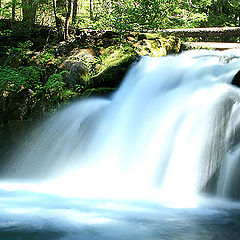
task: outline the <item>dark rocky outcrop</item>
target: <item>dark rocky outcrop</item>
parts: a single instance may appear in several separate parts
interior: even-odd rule
[[[89,73],[89,69],[87,67],[83,62],[79,61],[71,60],[66,60],[68,61],[64,61],[63,63],[60,67],[61,70],[67,71],[69,72],[65,74],[64,79],[65,82],[68,88],[73,89],[75,89],[76,84],[84,85],[84,81],[85,82],[87,78]]]
[[[231,84],[235,86],[240,87],[240,69],[235,75],[233,79],[232,80]]]

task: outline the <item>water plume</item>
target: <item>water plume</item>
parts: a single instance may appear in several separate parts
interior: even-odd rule
[[[238,174],[240,152],[239,148],[240,136],[239,126],[240,89],[231,85],[231,81],[240,68],[239,52],[195,51],[190,51],[176,56],[168,56],[160,58],[143,57],[139,62],[134,64],[126,76],[121,86],[109,99],[99,98],[83,99],[61,109],[37,129],[29,145],[18,150],[8,162],[4,169],[4,180],[1,185],[16,188],[27,187],[32,190],[85,197],[130,198],[157,198],[163,201],[187,202],[203,192],[223,197],[239,198],[240,194],[239,187]],[[21,183],[27,180],[25,186]]]

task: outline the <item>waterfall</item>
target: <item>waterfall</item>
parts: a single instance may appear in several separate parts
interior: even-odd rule
[[[231,85],[231,81],[240,68],[239,52],[195,51],[189,51],[176,56],[169,56],[158,58],[144,57],[130,69],[119,89],[109,99],[99,98],[82,99],[62,108],[33,132],[30,143],[16,150],[2,171],[3,180],[4,184],[25,182],[35,190],[38,188],[44,191],[50,187],[49,193],[56,192],[94,197],[116,197],[147,196],[150,192],[164,199],[178,199],[182,196],[189,198],[201,192],[216,195],[222,197],[239,198],[240,194],[238,179],[240,178],[240,90],[236,87]],[[35,184],[47,181],[45,185],[41,187]]]

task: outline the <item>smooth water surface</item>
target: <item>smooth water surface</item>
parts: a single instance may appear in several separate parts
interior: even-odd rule
[[[66,198],[54,195],[34,193],[25,191],[0,191],[1,213],[0,218],[0,240],[33,240],[37,239],[44,240],[129,240],[233,240],[239,240],[240,234],[240,209],[236,203],[235,206],[225,202],[205,203],[196,208],[168,208],[156,202],[146,201],[119,201],[115,200]]]

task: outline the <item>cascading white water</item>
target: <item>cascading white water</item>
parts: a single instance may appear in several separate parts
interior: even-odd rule
[[[18,150],[10,160],[4,171],[6,177],[21,182],[26,179],[31,182],[26,185],[36,190],[91,197],[151,197],[152,191],[161,199],[170,200],[189,199],[197,193],[201,191],[216,193],[222,196],[228,196],[229,179],[236,178],[237,173],[233,168],[238,165],[240,154],[239,148],[235,149],[240,140],[238,127],[240,122],[240,90],[229,84],[240,67],[239,53],[206,51],[190,51],[177,56],[170,56],[159,58],[144,57],[132,67],[118,91],[115,92],[109,100],[98,98],[85,99],[74,103],[60,110],[48,120],[35,132],[30,144]],[[49,180],[46,184],[40,185],[38,178],[43,179],[47,176],[54,179]],[[1,186],[7,188],[14,185],[4,182]]]

